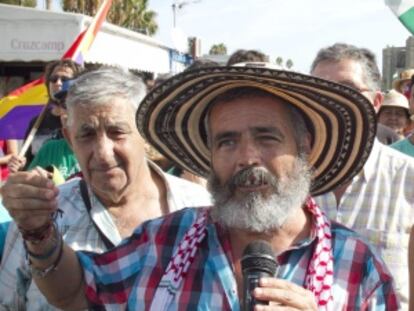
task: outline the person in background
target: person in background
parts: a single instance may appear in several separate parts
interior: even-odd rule
[[[396,287],[402,306],[402,310],[408,310],[408,268],[407,255],[409,231],[414,221],[414,159],[382,144],[376,138],[368,159],[360,173],[349,182],[345,183],[331,191],[315,198],[316,202],[324,209],[329,217],[353,229],[367,239],[382,257],[390,270],[396,282]],[[337,43],[320,50],[317,54],[311,66],[311,75],[345,85],[362,93],[374,108],[378,109],[381,105],[383,96],[380,88],[381,78],[374,54],[367,49],[344,43]]]
[[[256,310],[398,310],[398,303],[391,276],[383,262],[357,233],[328,219],[310,196],[331,189],[353,177],[363,166],[375,138],[376,122],[375,113],[369,102],[358,92],[336,84],[300,74],[263,68],[233,68],[225,66],[184,72],[168,80],[159,88],[154,89],[142,102],[137,112],[136,123],[144,137],[163,153],[167,153],[189,171],[209,177],[209,186],[215,201],[214,206],[198,209],[188,208],[145,223],[135,230],[132,236],[115,248],[103,254],[76,252],[62,242],[59,231],[55,229],[46,237],[37,243],[26,241],[27,253],[33,269],[44,273],[34,275],[35,282],[52,303],[63,309],[74,310],[88,308],[94,310],[240,310],[244,296],[242,271],[244,250],[259,239],[268,251],[265,268],[279,266],[277,271],[269,271],[269,277],[259,279],[257,289],[248,292],[257,300],[269,302],[268,306],[256,306]],[[38,196],[42,203],[37,206],[39,213],[32,217],[30,206],[17,203],[12,197],[5,198],[5,204],[13,212],[14,218],[21,228],[41,228],[51,222],[50,213],[56,210],[53,197],[45,194],[56,190],[44,180],[43,187]],[[329,135],[336,129],[335,140]],[[9,180],[5,187],[12,185],[13,180]]]
[[[56,169],[55,174],[59,174],[61,176],[61,180],[63,181],[80,172],[80,168],[75,155],[65,138],[58,139],[52,139],[43,144],[26,170],[31,170],[38,166],[50,170]],[[67,116],[65,100],[68,91],[70,87],[74,82],[74,79],[70,79],[63,82],[62,87],[56,94],[54,94],[56,109],[60,109],[55,113],[60,116],[62,124],[65,124],[65,120]]]
[[[393,81],[393,89],[402,94],[409,100],[410,104],[410,115],[414,114],[414,107],[412,107],[413,104],[411,103],[412,99],[411,99],[413,95],[411,90],[412,88],[412,77],[414,74],[414,69],[405,69],[399,73],[398,78]],[[409,125],[405,128],[404,133],[405,136],[407,136],[412,132],[414,131],[414,121],[412,120],[411,119]]]
[[[8,165],[12,158],[14,156],[18,154],[18,144],[17,140],[0,140],[0,167],[1,171],[0,180],[0,188],[7,178],[9,174],[9,172]]]
[[[0,263],[1,261],[1,260],[5,243],[7,232],[10,224],[11,218],[8,213],[6,209],[5,209],[0,200]]]
[[[69,59],[64,59],[51,62],[46,65],[45,72],[45,82],[49,99],[47,105],[48,107],[31,144],[24,156],[13,156],[9,163],[9,170],[12,172],[16,172],[29,166],[34,157],[44,143],[50,139],[57,139],[62,138],[61,128],[62,126],[60,118],[61,108],[52,94],[58,93],[62,87],[64,81],[71,79],[82,71],[82,67],[75,62]],[[37,119],[37,116],[30,121],[25,137],[26,139],[29,133]]]
[[[185,68],[185,71],[197,69],[201,68],[205,68],[210,67],[219,66],[219,63],[216,62],[208,59],[200,58],[195,58],[189,66]]]
[[[63,133],[78,159],[83,178],[74,178],[47,193],[52,196],[53,205],[59,206],[59,212],[56,216],[57,225],[64,241],[75,249],[102,253],[121,243],[122,239],[128,237],[141,223],[188,206],[205,206],[210,204],[210,194],[203,187],[164,173],[159,167],[145,157],[144,142],[135,125],[135,113],[146,92],[146,88],[142,80],[132,74],[117,68],[102,68],[80,75],[69,89],[66,99],[67,115],[63,129]],[[34,227],[23,227],[16,223],[12,223],[8,230],[2,261],[0,265],[0,309],[15,310],[55,310],[40,293],[32,277],[43,273],[35,269],[28,263],[24,245],[43,237]],[[30,171],[20,171],[15,173],[3,189],[3,202],[13,218],[20,214],[16,209],[21,203],[32,210],[31,215],[36,218],[37,209],[43,207],[44,186],[52,185],[51,174],[40,167],[36,167]],[[54,228],[42,228],[50,233]]]
[[[410,121],[409,105],[408,101],[406,97],[400,93],[394,90],[390,90],[384,94],[383,101],[377,113],[378,122],[394,130],[396,134],[400,136],[401,139],[405,138],[404,133],[405,128],[409,125]]]
[[[268,56],[261,52],[256,50],[249,50],[239,49],[232,53],[229,58],[226,65],[229,66],[236,65],[234,64],[249,62],[249,63],[260,62],[267,62],[269,61]]]
[[[394,80],[392,84],[393,89],[407,97],[407,100],[410,96],[410,90],[411,78],[414,74],[414,69],[406,69],[401,71],[398,75],[397,79]]]

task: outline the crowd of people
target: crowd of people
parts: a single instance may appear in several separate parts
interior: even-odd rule
[[[30,122],[39,129],[28,154],[19,157],[16,147],[8,147],[2,156],[10,174],[2,187],[2,202],[10,219],[0,221],[0,309],[13,310],[248,310],[246,295],[251,295],[257,310],[408,310],[414,310],[414,228],[414,120],[414,70],[405,70],[394,82],[392,90],[381,91],[381,75],[374,55],[370,50],[343,43],[337,43],[319,50],[307,75],[286,70],[270,63],[266,55],[256,50],[239,50],[232,54],[226,65],[196,60],[192,66],[180,74],[161,77],[148,88],[140,77],[120,68],[112,67],[85,70],[69,60],[56,61],[46,66],[45,79],[50,100],[43,120]],[[253,290],[245,292],[244,251],[258,241],[270,246],[278,270],[267,277],[261,277]]]

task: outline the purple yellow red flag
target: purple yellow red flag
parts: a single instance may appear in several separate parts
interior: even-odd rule
[[[0,100],[0,139],[23,139],[25,135],[30,120],[41,112],[42,108],[48,103],[48,96],[46,88],[44,84],[44,76],[23,86],[15,90],[5,97]],[[62,59],[71,59],[83,65],[84,59],[101,27],[112,4],[112,0],[104,0],[100,8],[87,29],[78,35],[76,39],[62,57]]]

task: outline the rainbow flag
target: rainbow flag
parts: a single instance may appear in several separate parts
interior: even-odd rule
[[[8,95],[0,100],[0,139],[23,139],[29,123],[32,118],[39,114],[48,101],[48,96],[46,88],[44,84],[44,76],[23,86],[15,90]],[[83,64],[85,56],[89,50],[95,38],[101,27],[112,4],[112,0],[104,0],[100,8],[89,26],[86,30],[79,34],[68,50],[63,54],[62,59],[71,59],[80,64]]]

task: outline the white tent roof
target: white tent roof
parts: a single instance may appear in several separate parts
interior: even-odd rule
[[[88,26],[92,18],[79,14],[39,10],[30,8],[0,4],[0,61],[21,61],[25,62],[38,61],[49,61],[61,58],[63,54],[70,46],[79,33]],[[165,73],[171,71],[170,48],[152,38],[108,23],[104,23],[93,44],[90,51],[86,57],[86,62],[119,65],[130,69],[158,73]]]

